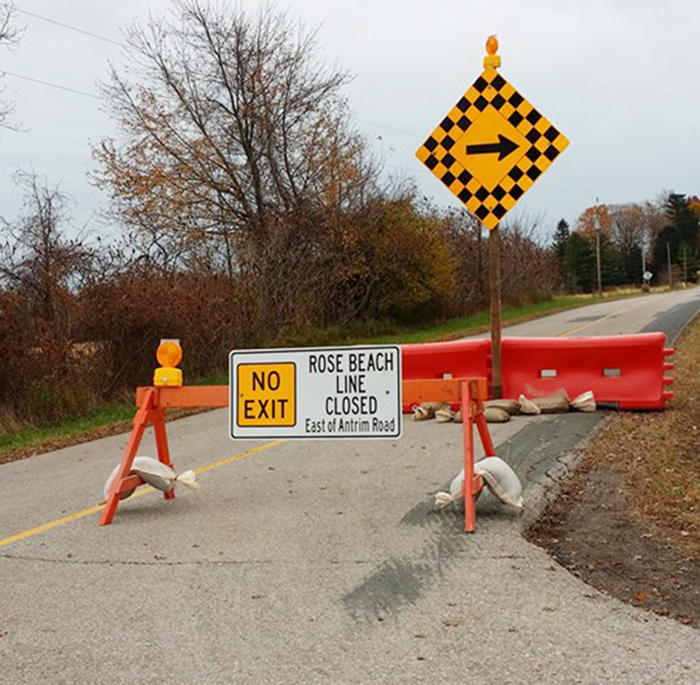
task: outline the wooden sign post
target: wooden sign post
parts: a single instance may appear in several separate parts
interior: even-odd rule
[[[496,36],[490,36],[486,44],[487,54],[483,61],[484,71],[457,102],[416,152],[417,157],[464,205],[475,218],[489,230],[489,279],[492,349],[492,391],[494,397],[501,397],[502,389],[501,360],[501,295],[499,222],[568,145],[566,137],[510,84],[498,70],[501,64]],[[507,276],[517,278],[517,273]]]
[[[489,232],[489,285],[492,367],[492,399],[500,399],[502,395],[502,371],[501,348],[501,303],[500,236],[498,225]]]

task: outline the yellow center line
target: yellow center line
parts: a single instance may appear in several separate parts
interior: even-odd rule
[[[564,332],[560,333],[557,337],[562,337],[578,332],[603,321],[616,315],[626,311],[634,307],[628,306],[616,311],[610,313],[594,320],[585,323],[579,326]]]
[[[2,547],[39,534],[62,525],[79,520],[103,510],[106,504],[100,504],[45,523],[41,525],[4,538],[0,538],[0,547]],[[194,470],[197,475],[238,461],[252,455],[279,445],[285,442],[285,440],[277,440],[250,449],[240,454],[217,461]],[[153,487],[143,487],[129,497],[130,501],[155,491]]]

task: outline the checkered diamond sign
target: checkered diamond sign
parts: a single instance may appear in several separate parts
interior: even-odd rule
[[[449,190],[489,229],[495,228],[503,217],[567,146],[569,141],[509,83],[493,67],[487,67],[415,154]]]

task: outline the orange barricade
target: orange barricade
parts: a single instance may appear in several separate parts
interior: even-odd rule
[[[155,436],[158,461],[172,468],[170,458],[165,425],[166,407],[221,407],[228,406],[228,386],[192,386],[190,387],[139,387],[136,392],[136,404],[138,409],[133,420],[133,427],[116,477],[113,482],[100,522],[102,526],[110,524],[114,517],[120,498],[120,493],[128,491],[145,483],[139,476],[130,474],[131,468],[143,435],[148,426],[152,425]],[[175,495],[174,489],[164,494],[165,499],[172,499]]]
[[[489,385],[491,374],[491,346],[488,338],[478,340],[463,340],[418,344],[402,345],[402,380],[446,378],[486,378]],[[404,399],[404,413],[410,412],[412,404]]]
[[[144,484],[140,477],[130,473],[136,453],[146,428],[152,424],[155,434],[158,460],[172,467],[166,436],[165,419],[166,408],[179,407],[226,407],[229,403],[229,386],[184,386],[180,387],[141,387],[136,390],[136,404],[138,409],[134,418],[132,431],[125,449],[117,476],[114,480],[100,522],[101,526],[110,524],[113,520],[122,493]],[[412,380],[403,382],[403,400],[410,404],[431,401],[449,402],[460,405],[463,417],[465,532],[474,532],[476,519],[475,508],[476,500],[483,486],[482,477],[474,475],[474,426],[476,425],[486,456],[496,456],[484,415],[483,401],[488,398],[488,386],[486,378],[477,378]],[[167,500],[175,496],[174,489],[164,495]]]
[[[475,424],[486,456],[496,456],[484,414],[483,402],[488,398],[488,384],[486,378],[440,379],[403,381],[403,403],[411,405],[429,401],[447,402],[460,405],[463,419],[464,467],[465,476],[463,489],[465,510],[465,532],[474,532],[476,523],[475,509],[477,497],[484,486],[482,477],[474,475],[474,426]]]
[[[549,395],[564,388],[571,399],[585,391],[592,390],[597,402],[614,403],[622,410],[663,409],[665,400],[673,397],[673,392],[665,389],[674,379],[665,377],[664,372],[673,368],[672,364],[664,362],[666,357],[673,354],[673,349],[665,349],[665,337],[662,332],[619,336],[563,338],[504,338],[502,342],[503,386],[503,397],[516,398],[521,394],[530,397],[539,397]]]

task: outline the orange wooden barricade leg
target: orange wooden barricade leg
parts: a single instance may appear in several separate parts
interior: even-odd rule
[[[173,468],[170,458],[165,423],[165,408],[154,411],[153,424],[157,449],[157,453],[159,461],[169,467]],[[175,487],[163,494],[165,499],[173,499],[175,496]]]
[[[463,488],[465,512],[465,532],[475,532],[476,514],[475,510],[476,496],[474,489],[474,443],[471,388],[469,382],[464,382],[462,386],[462,408],[464,451],[464,479]]]
[[[116,477],[113,482],[100,522],[101,526],[110,524],[114,517],[119,501],[119,496],[123,489],[124,482],[128,479],[135,456],[152,413],[152,407],[155,395],[155,391],[151,389],[144,398],[133,420],[133,428],[123,455],[121,466]]]
[[[486,456],[497,456],[485,418],[483,402],[477,385],[467,381],[463,385],[462,411],[463,421],[465,465],[464,494],[465,510],[465,532],[474,532],[476,523],[476,500],[484,485],[482,478],[474,474],[474,437],[473,432],[475,423]]]
[[[484,448],[485,456],[497,456],[486,421],[482,402],[478,402],[475,420],[482,444]]]

